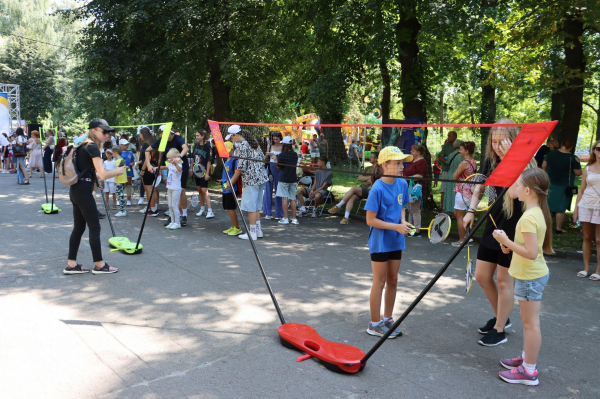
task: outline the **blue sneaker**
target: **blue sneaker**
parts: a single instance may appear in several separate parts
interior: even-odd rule
[[[402,331],[399,326],[398,328],[391,333],[390,338],[394,338],[400,336],[402,336]],[[391,329],[394,323],[394,321],[391,317],[389,320],[385,321],[384,322],[384,323],[388,330]]]
[[[388,329],[385,325],[384,323],[379,323],[375,324],[371,322],[369,322],[367,330],[366,329],[367,334],[375,336],[383,337],[384,334],[387,333]],[[395,338],[395,336],[391,335],[387,339]]]

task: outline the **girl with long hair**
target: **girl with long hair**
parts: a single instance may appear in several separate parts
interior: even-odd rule
[[[460,154],[464,160],[458,165],[458,167],[452,176],[452,180],[465,180],[471,175],[477,172],[477,164],[473,156],[475,149],[475,143],[471,141],[461,143],[459,149]],[[466,230],[463,225],[463,220],[467,207],[465,204],[462,193],[464,184],[456,183],[454,190],[455,196],[454,214],[456,218],[459,236],[459,241],[452,243],[453,246],[460,246],[465,237]]]
[[[547,200],[550,182],[548,176],[543,170],[536,167],[524,171],[516,183],[516,195],[524,204],[526,209],[516,225],[514,240],[509,239],[505,232],[501,230],[495,230],[493,236],[502,246],[502,252],[506,254],[513,252],[509,273],[515,279],[514,299],[518,300],[523,327],[523,350],[520,357],[501,359],[500,364],[510,371],[499,371],[499,377],[509,383],[534,386],[539,384],[537,368],[537,359],[540,349],[542,340],[540,326],[540,308],[543,291],[549,280],[549,270],[544,258],[544,253],[553,255],[552,245],[551,216]]]

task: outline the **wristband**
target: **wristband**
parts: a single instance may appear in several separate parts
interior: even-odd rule
[[[470,213],[475,214],[475,211],[474,211],[470,209],[471,210],[469,210],[465,213]]]

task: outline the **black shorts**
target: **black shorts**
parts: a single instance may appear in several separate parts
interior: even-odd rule
[[[187,169],[182,169],[181,180],[181,185],[182,189],[185,189],[187,185],[187,183],[189,172],[189,168]]]
[[[144,171],[143,175],[142,176],[142,180],[143,184],[147,186],[151,186],[154,182],[155,178],[154,174],[153,174],[148,171]]]
[[[509,268],[511,260],[511,254],[505,254],[499,249],[491,249],[486,247],[482,245],[479,245],[477,256],[477,260],[483,261],[496,264],[502,267]]]
[[[386,262],[389,260],[401,260],[402,258],[402,250],[397,250],[399,251],[384,252],[378,253],[371,253],[371,261],[378,262]]]
[[[202,178],[194,177],[195,181],[197,187],[206,188],[208,187],[208,180],[206,180],[203,176]]]
[[[232,192],[228,192],[230,193],[223,193],[222,195],[223,209],[226,210],[233,210],[237,209],[237,203],[234,196]]]

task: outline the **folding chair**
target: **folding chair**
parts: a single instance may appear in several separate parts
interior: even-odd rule
[[[333,204],[333,198],[332,189],[333,185],[332,185],[327,188],[327,194],[321,198],[321,204],[319,205],[320,209],[319,217],[321,217],[325,208],[325,206],[328,202],[332,204]],[[311,205],[315,202],[315,199],[308,199],[307,205],[307,209],[311,207],[315,208]]]
[[[356,212],[356,214],[358,214],[361,208],[361,204],[362,206],[364,201],[366,204],[366,199],[361,198],[358,205]]]

